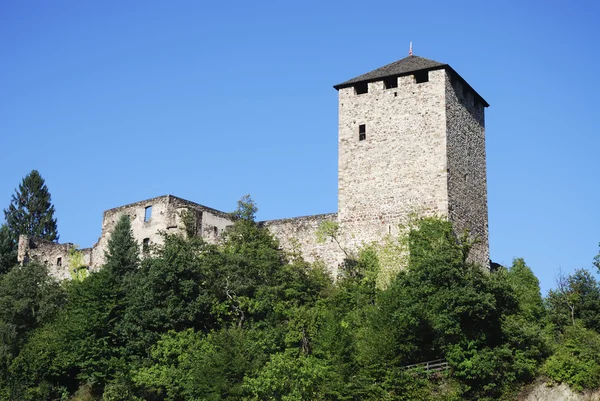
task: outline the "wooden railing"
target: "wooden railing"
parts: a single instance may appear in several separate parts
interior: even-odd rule
[[[443,359],[439,359],[410,365],[404,366],[403,365],[402,369],[407,370],[421,370],[427,373],[436,372],[449,369],[449,365],[447,361]]]

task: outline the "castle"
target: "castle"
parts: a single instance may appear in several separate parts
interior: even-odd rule
[[[316,234],[318,227],[325,221],[338,222],[340,229],[340,241],[345,249],[355,250],[363,244],[382,241],[388,235],[397,235],[400,225],[406,223],[411,214],[442,216],[452,221],[458,234],[467,230],[475,241],[469,259],[489,268],[489,259],[484,111],[489,104],[449,65],[412,55],[400,60],[334,86],[339,95],[338,162],[338,213],[327,214],[260,222],[278,238],[283,248],[300,250],[307,261],[321,259],[333,270],[343,259],[340,248],[332,242],[318,243]],[[221,233],[234,222],[226,213],[170,195],[166,195],[104,211],[101,237],[93,247],[80,250],[85,264],[93,271],[102,266],[109,236],[122,213],[129,216],[134,236],[143,251],[150,245],[163,242],[160,232],[180,233],[184,231],[182,211],[191,212],[195,219],[196,234],[210,242],[217,242]],[[74,244],[59,244],[22,236],[19,240],[18,258],[21,263],[33,258],[47,263],[53,275],[61,279],[70,278],[69,253]]]

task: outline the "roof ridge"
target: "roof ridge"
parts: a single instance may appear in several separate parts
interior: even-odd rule
[[[360,82],[368,82],[382,79],[387,77],[396,76],[407,75],[420,70],[429,70],[443,68],[447,67],[448,65],[437,61],[414,55],[409,55],[409,56],[388,64],[364,74],[363,74],[334,86],[335,89],[340,89],[354,84]]]

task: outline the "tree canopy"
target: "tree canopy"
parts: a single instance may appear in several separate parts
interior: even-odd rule
[[[43,179],[37,170],[32,170],[22,181],[12,196],[10,205],[4,211],[6,223],[13,237],[13,241],[18,241],[18,235],[25,235],[45,239],[51,241],[58,241],[59,237],[57,227],[57,222],[54,216],[55,208],[51,201],[51,195]]]
[[[541,298],[538,280],[522,259],[516,259],[511,266],[490,272],[467,261],[468,246],[455,236],[450,222],[434,218],[419,219],[403,240],[409,247],[408,265],[380,286],[381,258],[389,258],[391,250],[369,245],[347,258],[335,283],[322,262],[308,263],[296,255],[286,254],[268,230],[255,223],[256,204],[246,196],[234,213],[234,223],[215,245],[191,235],[165,235],[163,241],[141,259],[127,217],[121,217],[110,237],[105,266],[99,271],[58,286],[42,266],[14,269],[0,280],[0,400],[136,400],[169,401],[204,400],[258,401],[345,400],[514,400],[519,387],[541,373],[579,389],[600,385],[598,283],[585,270],[566,277],[564,291]],[[431,373],[410,365],[440,359],[449,365],[447,370]]]

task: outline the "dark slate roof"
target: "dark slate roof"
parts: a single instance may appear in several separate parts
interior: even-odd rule
[[[448,65],[436,61],[412,55],[374,70],[334,86],[334,88],[338,89],[350,86],[356,83],[365,81],[370,82],[388,77],[406,75],[422,70],[430,70],[443,68]]]
[[[473,92],[483,103],[485,107],[490,106],[461,76],[448,65],[429,59],[417,56],[411,55],[402,59],[379,68],[334,86],[335,89],[339,89],[352,86],[357,83],[362,82],[372,82],[381,80],[385,78],[397,76],[409,75],[417,71],[428,70],[433,70],[445,68],[450,71],[463,82],[463,84],[470,88]]]

